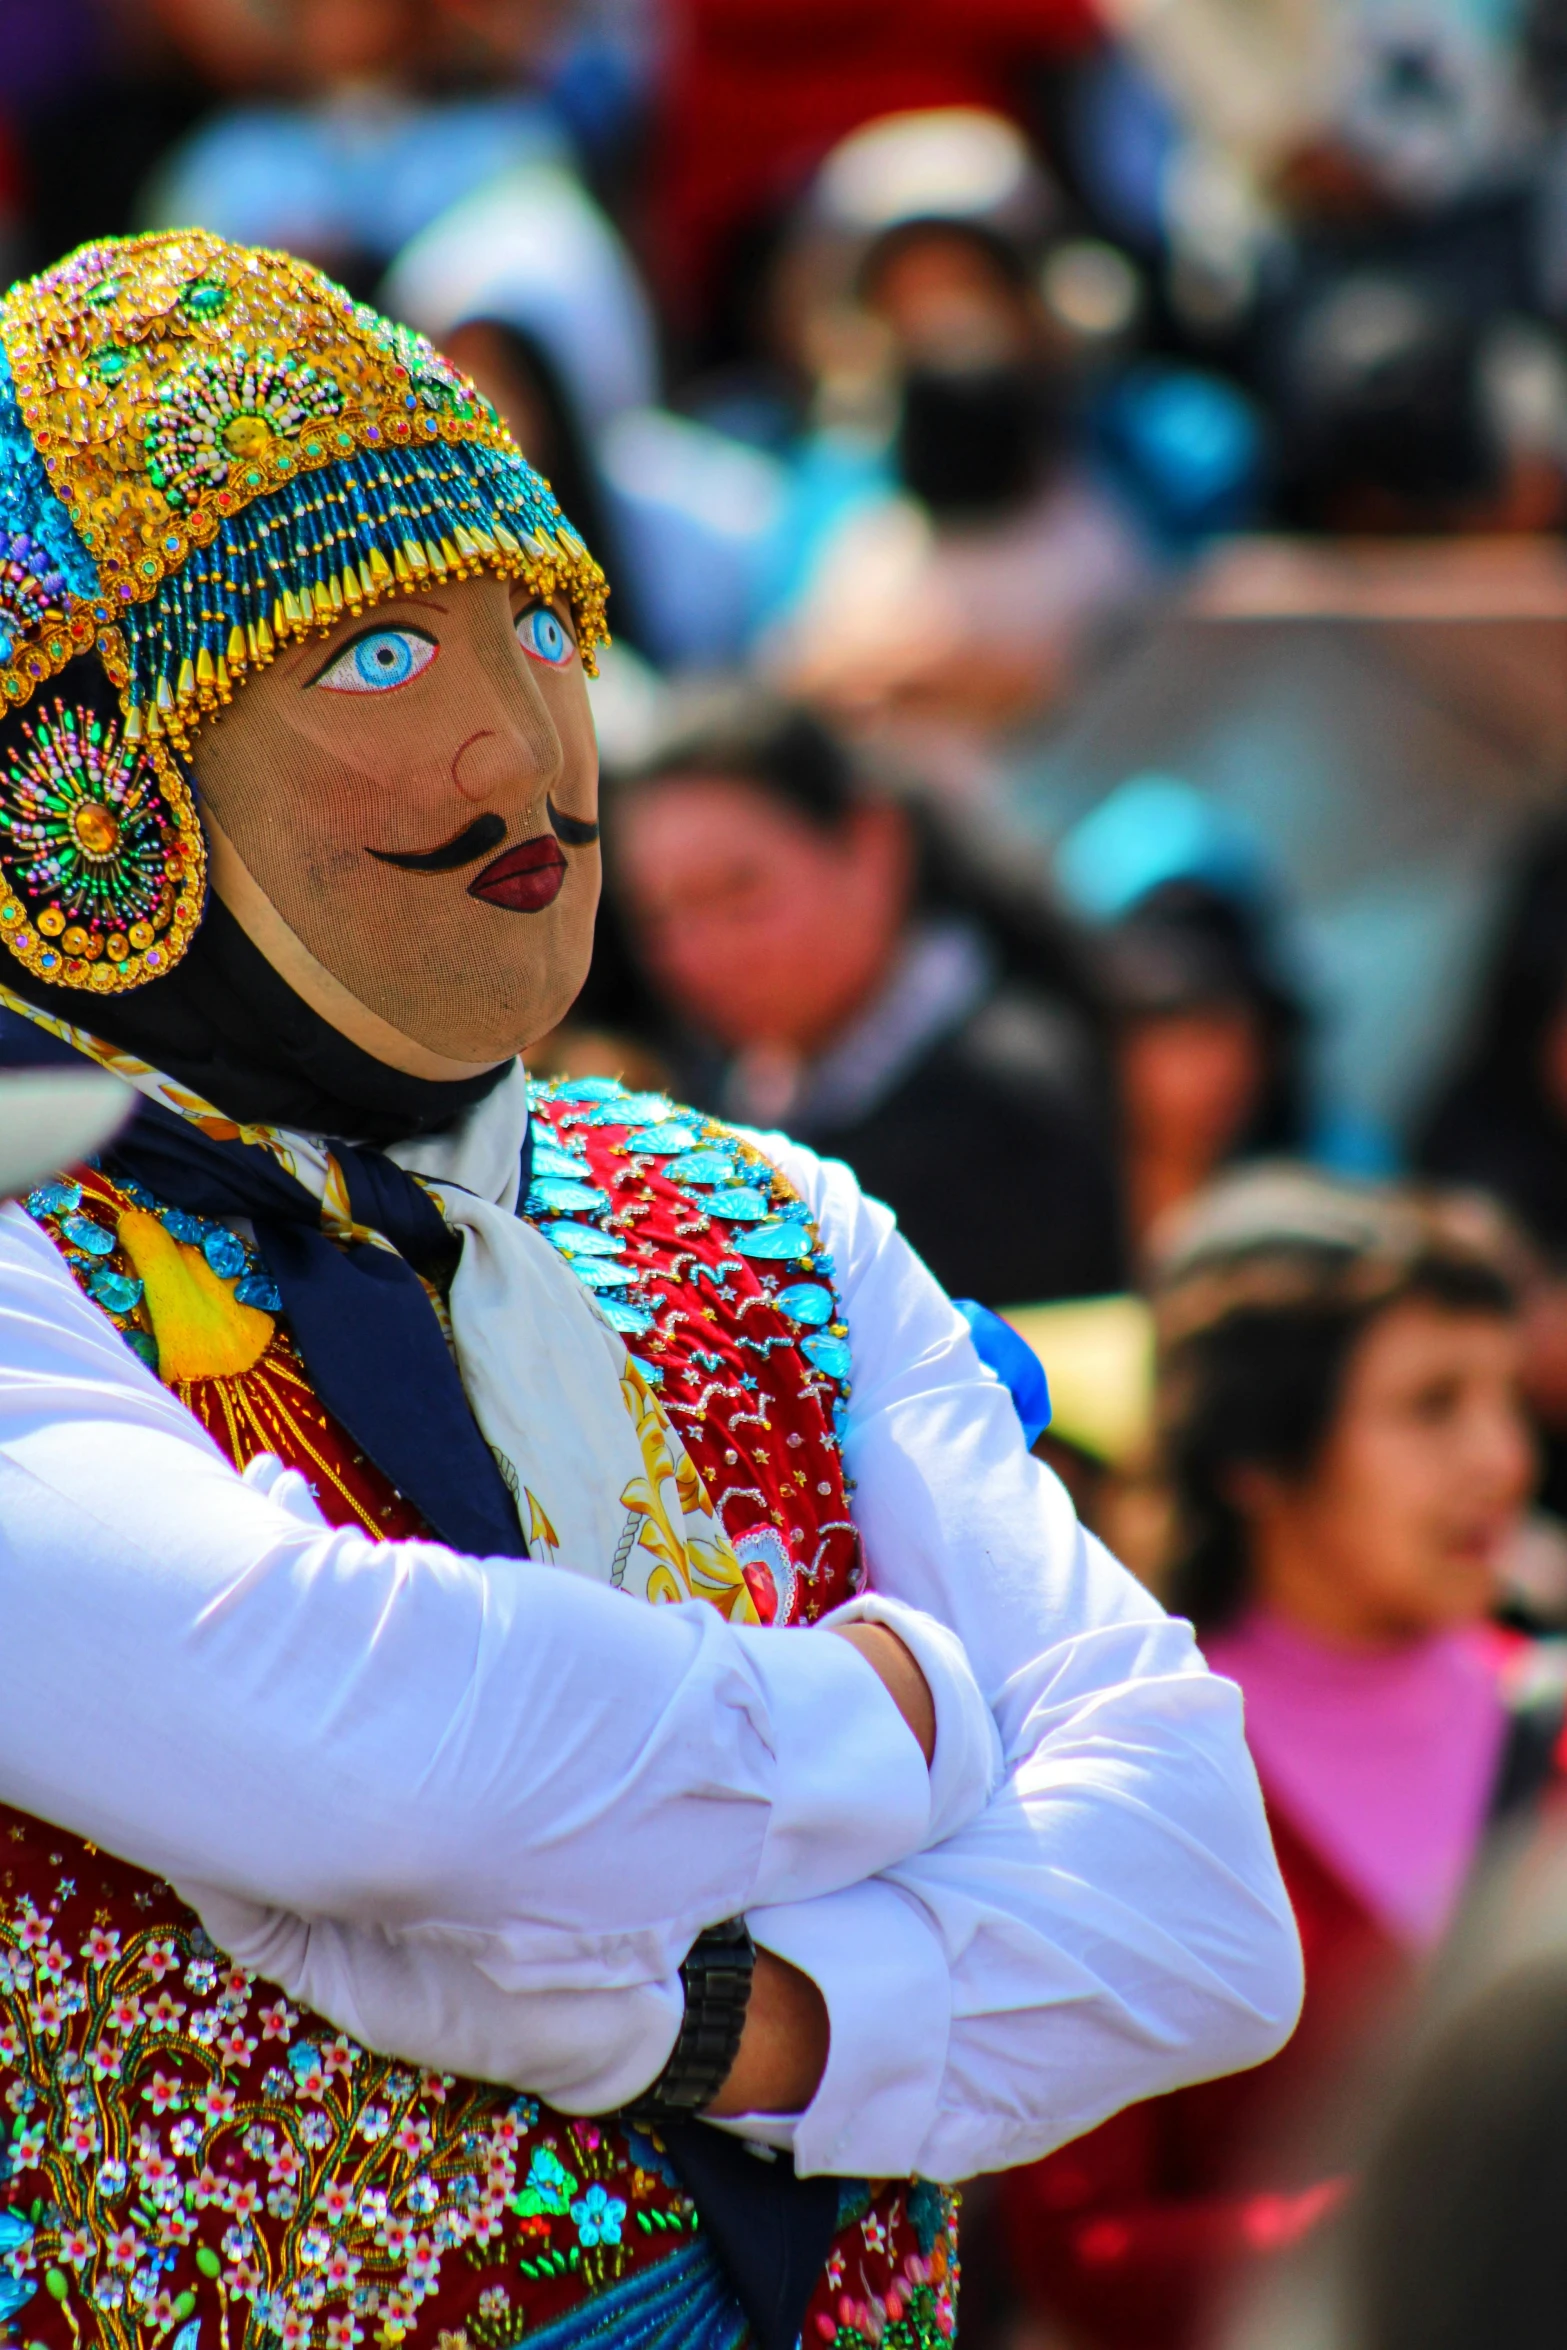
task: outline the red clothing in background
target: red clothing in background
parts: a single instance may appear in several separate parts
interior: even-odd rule
[[[700,306],[736,232],[793,199],[832,144],[859,125],[887,112],[972,103],[1015,114],[1029,67],[1091,45],[1101,30],[1092,0],[674,0],[669,12],[667,73],[652,176],[658,199],[662,273],[675,305]]]
[[[1561,1806],[1564,1737],[1559,1692],[1526,1639],[1478,1625],[1379,1650],[1342,1648],[1256,1606],[1205,1645],[1211,1666],[1239,1681],[1281,1871],[1297,1917],[1305,1965],[1304,2011],[1294,2039],[1267,2065],[1132,2108],[1001,2185],[1000,2200],[1014,2278],[1031,2300],[1091,2350],[1192,2350],[1214,2338],[1211,2323],[1260,2262],[1292,2246],[1344,2197],[1351,2151],[1330,2152],[1332,2123],[1355,2124],[1388,2035],[1377,2030],[1404,2002],[1447,1929],[1491,1823],[1522,1824],[1540,1805]]]
[[[1287,2122],[1333,2078],[1375,2021],[1413,1981],[1417,1963],[1326,1866],[1269,1796],[1269,1813],[1277,1854],[1301,1932],[1306,1974],[1306,1998],[1298,2032],[1278,2057],[1253,2070],[1133,2107],[1043,2161],[1007,2176],[1000,2184],[1004,2225],[1015,2279],[1028,2298],[1094,2350],[1186,2350],[1203,2340],[1209,2312],[1260,2260],[1291,2245],[1340,2200],[1347,2182],[1290,2157]]]

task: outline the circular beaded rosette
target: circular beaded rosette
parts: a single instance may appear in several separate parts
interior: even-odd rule
[[[59,699],[20,723],[0,775],[0,940],[28,970],[47,981],[111,993],[163,976],[179,960],[200,918],[205,886],[205,846],[191,792],[161,744],[129,744],[116,721]]]
[[[291,350],[254,349],[236,344],[226,353],[202,359],[185,373],[161,385],[144,437],[148,481],[176,511],[207,490],[222,489],[235,466],[255,465],[311,425],[326,425],[343,413],[343,395],[338,383],[303,361]]]

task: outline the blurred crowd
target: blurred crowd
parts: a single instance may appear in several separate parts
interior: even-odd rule
[[[606,897],[591,980],[538,1066],[652,1084],[848,1159],[954,1294],[1002,1312],[1044,1363],[1054,1414],[1038,1443],[1096,1529],[1183,1614],[1246,1695],[1250,1737],[1307,1950],[1307,2011],[1292,2047],[1257,2073],[1173,2095],[970,2197],[966,2332],[980,2350],[1194,2350],[1257,2343],[1423,2350],[1556,2337],[1567,2309],[1567,1902],[1554,1858],[1567,1651],[1567,0],[48,0],[0,0],[0,261],[16,277],[98,233],[190,223],[304,254],[438,343],[501,411],[611,575],[614,637],[593,688],[605,764]]]

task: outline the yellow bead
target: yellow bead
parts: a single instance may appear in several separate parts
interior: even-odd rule
[[[100,802],[84,800],[76,806],[71,819],[71,829],[79,846],[90,856],[101,858],[111,856],[119,845],[121,834],[120,824],[111,811]]]

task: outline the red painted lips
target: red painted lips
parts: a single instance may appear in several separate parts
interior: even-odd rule
[[[469,895],[510,911],[537,913],[552,903],[559,892],[566,875],[566,860],[554,835],[542,835],[525,842],[491,861],[468,887]]]

